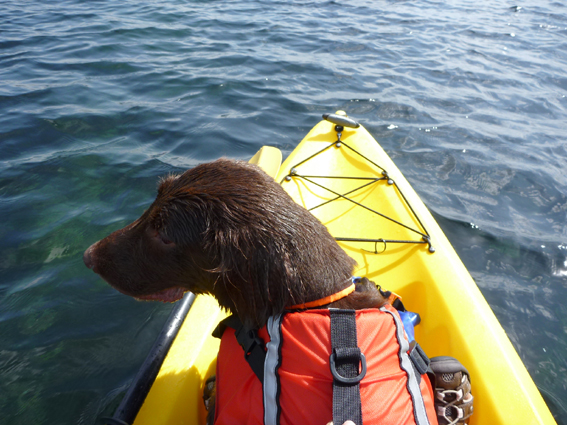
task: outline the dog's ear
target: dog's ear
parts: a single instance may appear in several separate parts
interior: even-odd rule
[[[231,305],[230,309],[240,317],[244,324],[250,327],[262,327],[268,317],[283,309],[289,296],[286,281],[282,258],[274,255],[273,240],[264,240],[260,234],[255,240],[249,229],[219,228],[214,229],[215,238],[205,249],[210,253],[210,257],[214,258],[215,268],[210,271],[218,275],[212,294],[225,306]]]

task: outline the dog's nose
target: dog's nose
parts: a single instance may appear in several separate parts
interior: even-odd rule
[[[91,269],[96,272],[95,266],[92,255],[92,250],[94,246],[94,244],[93,244],[84,252],[83,257],[84,264],[90,269]]]

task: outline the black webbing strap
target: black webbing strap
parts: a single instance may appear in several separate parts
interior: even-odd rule
[[[231,315],[219,323],[217,327],[213,332],[213,336],[220,339],[222,336],[226,328],[229,327],[235,330],[235,336],[239,344],[244,349],[244,356],[251,368],[262,384],[264,381],[264,362],[266,357],[265,344],[263,340],[259,337],[256,329],[250,329],[244,326],[240,320],[236,315]]]
[[[347,420],[351,420],[357,425],[362,425],[362,415],[360,389],[359,383],[366,374],[366,360],[357,343],[356,319],[355,310],[348,310],[330,309],[331,342],[332,353],[330,357],[330,367],[334,378],[333,383],[333,424],[342,424]],[[361,369],[359,373],[359,364]]]
[[[420,375],[426,374],[428,372],[430,364],[430,360],[424,351],[418,343],[413,340],[410,344],[410,348],[409,357],[418,373]]]

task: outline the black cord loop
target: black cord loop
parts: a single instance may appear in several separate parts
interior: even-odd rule
[[[362,249],[364,251],[375,254],[381,254],[385,252],[389,243],[404,244],[427,244],[429,253],[434,253],[435,249],[432,244],[430,235],[401,190],[385,169],[368,158],[350,146],[341,139],[342,126],[338,125],[334,128],[337,133],[337,141],[331,143],[312,155],[291,167],[289,174],[284,177],[280,183],[281,185],[285,181],[290,181],[294,178],[300,178],[307,182],[323,189],[334,195],[333,197],[319,204],[309,208],[309,212],[340,199],[346,200],[414,233],[421,237],[417,240],[391,240],[383,238],[373,238],[369,239],[340,237],[335,237],[336,241],[355,242],[370,242],[374,243],[374,251]],[[375,177],[342,176],[302,175],[298,173],[298,167],[315,157],[323,153],[332,147],[341,148],[346,148],[359,156],[380,170],[380,174]],[[404,224],[399,221],[350,198],[349,195],[384,180],[396,189],[405,204],[419,225],[422,230],[417,229],[409,225]],[[345,193],[340,193],[324,185],[313,180],[314,179],[362,180],[364,184]],[[378,243],[383,243],[383,251],[378,251]]]

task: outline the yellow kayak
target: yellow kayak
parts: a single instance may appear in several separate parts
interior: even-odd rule
[[[368,278],[401,296],[405,307],[421,316],[421,323],[415,329],[415,338],[430,357],[443,355],[456,357],[470,371],[474,401],[474,412],[470,424],[555,424],[553,417],[511,343],[473,280],[442,231],[418,196],[382,148],[362,126],[338,111],[317,124],[281,165],[281,152],[275,148],[263,147],[251,160],[275,178],[290,195],[325,224],[344,250],[359,263],[354,275]],[[219,343],[211,334],[218,322],[226,316],[212,297],[187,295],[175,310],[134,383],[109,423],[161,425],[204,423],[205,411],[202,399],[204,382],[214,371]]]

